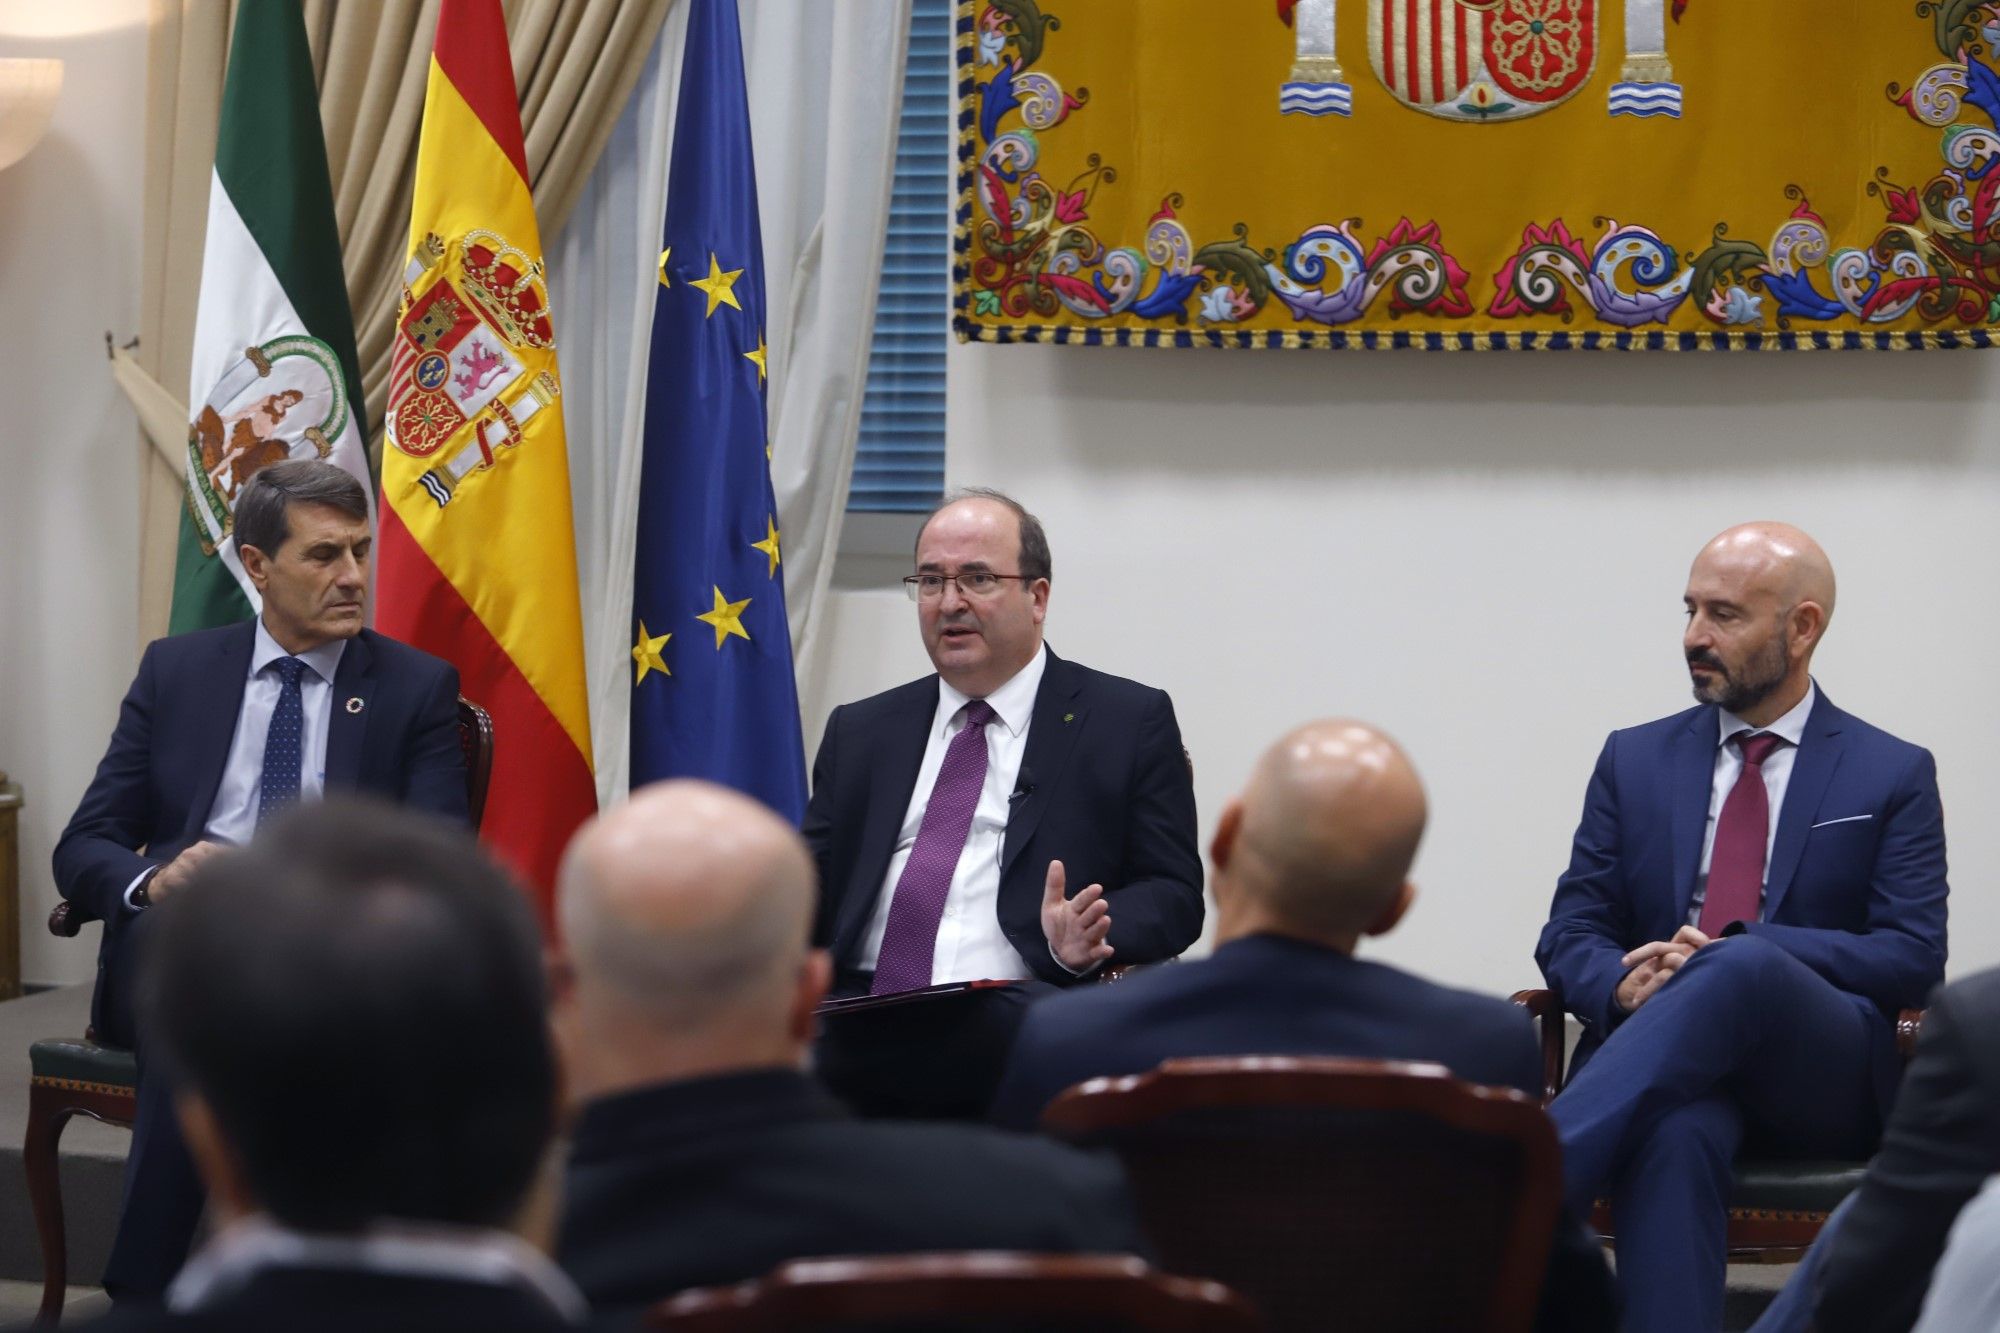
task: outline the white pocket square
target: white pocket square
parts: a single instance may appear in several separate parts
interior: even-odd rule
[[[1814,824],[1810,828],[1815,829],[1841,824],[1865,820],[1875,818],[1871,813],[1858,815],[1829,820]]]

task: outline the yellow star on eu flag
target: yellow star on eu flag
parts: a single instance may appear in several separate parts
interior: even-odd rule
[[[658,261],[658,282],[663,287],[671,287],[667,267],[671,252],[671,246],[661,250]]]
[[[715,633],[715,646],[719,651],[726,637],[733,634],[748,641],[750,637],[741,624],[741,615],[753,600],[748,598],[733,602],[728,601],[718,587],[713,588],[714,606],[711,611],[698,614],[695,618],[713,626]]]
[[[767,554],[769,561],[769,576],[774,577],[780,561],[780,538],[772,517],[767,514],[767,534],[764,540],[751,544],[752,548]]]
[[[742,353],[744,358],[752,361],[757,367],[760,386],[764,381],[767,373],[766,358],[767,348],[761,331],[757,347],[754,351]]]
[[[671,633],[650,637],[642,619],[639,626],[638,640],[630,652],[636,667],[635,686],[643,681],[650,671],[657,671],[664,675],[671,676],[671,672],[663,660],[662,650],[671,637]]]
[[[733,291],[733,283],[744,273],[742,269],[722,271],[715,255],[711,253],[709,274],[707,278],[692,280],[691,285],[705,293],[707,298],[705,317],[712,317],[721,303],[742,310]]]

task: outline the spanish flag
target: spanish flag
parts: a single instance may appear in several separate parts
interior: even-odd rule
[[[455,663],[464,695],[488,709],[494,719],[495,759],[481,833],[541,893],[545,918],[559,856],[569,836],[596,808],[569,478],[554,332],[500,0],[443,0],[430,66],[386,419],[377,604],[380,630]]]

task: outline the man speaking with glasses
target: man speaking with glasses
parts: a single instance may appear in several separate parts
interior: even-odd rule
[[[1067,987],[1107,966],[1172,959],[1198,938],[1204,913],[1190,766],[1166,693],[1060,659],[1042,642],[1052,568],[1042,525],[1017,502],[993,490],[957,492],[933,512],[917,538],[917,573],[905,579],[936,674],[833,711],[816,757],[804,833],[817,859],[822,892],[815,939],[833,955],[836,996],[888,995],[951,982],[994,978]],[[974,1058],[988,1094],[1013,1027],[1004,1005],[987,1005],[997,1020],[978,1035],[949,1034],[954,1050],[999,1044]],[[822,1070],[838,1087],[848,1054],[821,1044]],[[907,1110],[936,1111],[935,1088],[923,1087]],[[922,1064],[938,1053],[901,1051]]]

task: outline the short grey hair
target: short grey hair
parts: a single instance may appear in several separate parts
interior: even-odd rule
[[[1014,513],[1019,521],[1020,547],[1018,555],[1019,573],[1028,585],[1037,580],[1052,580],[1052,557],[1048,541],[1041,521],[1016,500],[999,490],[986,487],[963,487],[949,492],[929,512],[919,530],[917,542],[920,547],[922,534],[936,515],[952,505],[969,500],[985,500],[997,503]]]
[[[367,496],[360,482],[341,467],[317,459],[278,462],[256,472],[240,493],[234,506],[233,529],[239,548],[252,545],[268,556],[274,556],[290,535],[287,513],[291,504],[320,504],[330,506],[356,519],[368,518]]]

